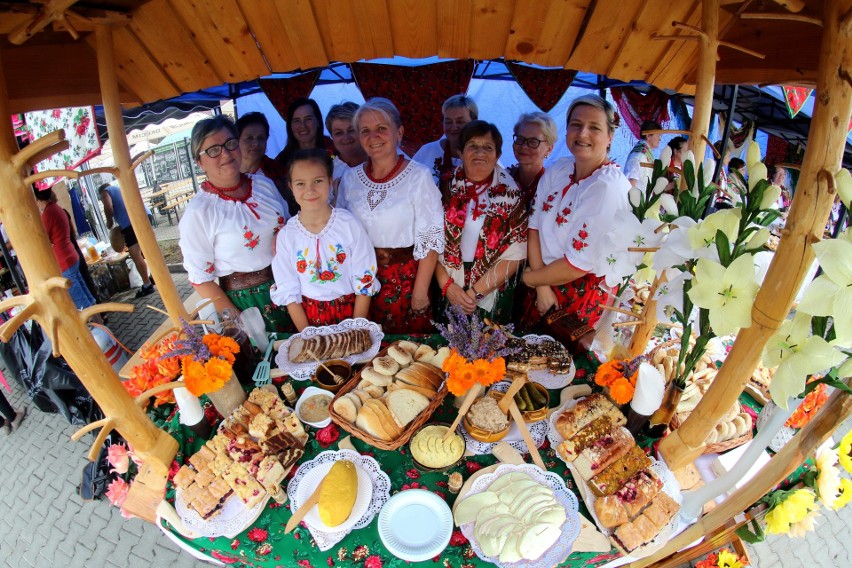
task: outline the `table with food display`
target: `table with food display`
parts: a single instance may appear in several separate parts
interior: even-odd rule
[[[573,357],[563,345],[546,335],[513,336],[509,330],[475,320],[462,339],[450,329],[443,336],[386,336],[368,320],[348,320],[336,326],[309,328],[293,336],[273,337],[266,352],[274,370],[261,361],[251,378],[243,376],[237,397],[222,403],[218,392],[199,397],[202,415],[210,433],[191,425],[202,416],[197,409],[184,411],[183,394],[173,412],[168,405],[149,413],[181,446],[170,474],[166,502],[173,505],[159,508],[158,527],[181,548],[203,560],[243,566],[402,566],[422,562],[424,566],[617,566],[653,553],[686,526],[679,513],[682,486],[664,463],[653,458],[653,439],[635,421],[629,405],[616,404],[615,387],[601,387],[608,369],[592,352]],[[745,393],[727,422],[720,423],[716,452],[749,442],[760,403]],[[730,346],[722,342],[698,365],[674,417],[684,421]],[[657,341],[643,361],[661,374],[672,373],[675,341]],[[460,341],[498,357],[464,358]],[[756,372],[751,392],[759,397],[761,373]],[[720,471],[714,469],[708,456],[707,469],[711,478]]]

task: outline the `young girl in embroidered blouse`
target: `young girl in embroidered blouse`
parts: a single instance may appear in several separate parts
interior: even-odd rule
[[[279,305],[285,306],[299,332],[309,325],[317,326],[334,324],[348,318],[367,317],[371,298],[379,292],[381,286],[376,278],[376,258],[373,246],[365,230],[354,216],[347,210],[331,207],[328,202],[333,170],[332,160],[323,149],[302,149],[294,153],[289,173],[290,185],[301,211],[278,234],[272,267],[276,283],[271,293],[272,300]]]

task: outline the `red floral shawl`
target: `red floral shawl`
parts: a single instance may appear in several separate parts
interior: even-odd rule
[[[480,233],[470,277],[470,283],[478,281],[498,260],[512,243],[527,241],[528,224],[528,213],[521,192],[516,183],[501,166],[497,165],[490,185],[486,190],[489,202],[485,212],[485,219]],[[456,169],[451,183],[449,201],[445,209],[445,236],[444,265],[458,270],[462,267],[461,238],[467,216],[467,207],[471,199],[466,186],[463,165]]]

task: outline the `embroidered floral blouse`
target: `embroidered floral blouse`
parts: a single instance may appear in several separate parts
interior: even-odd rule
[[[431,173],[434,181],[437,186],[440,182],[441,170],[444,158],[444,150],[441,145],[442,141],[447,140],[443,136],[441,139],[424,144],[414,155],[413,160],[426,166]],[[460,158],[456,157],[451,157],[453,168],[460,166],[462,162]]]
[[[597,262],[606,257],[604,235],[619,225],[621,219],[632,214],[627,197],[630,183],[617,165],[612,163],[603,166],[584,179],[572,183],[574,164],[573,158],[562,158],[551,165],[540,180],[529,221],[529,228],[539,231],[543,263],[549,264],[560,258],[566,258],[574,267],[587,272],[595,272]]]
[[[285,306],[291,303],[302,303],[302,296],[321,301],[329,301],[350,294],[373,296],[379,292],[381,283],[375,278],[377,265],[375,251],[366,232],[356,218],[347,210],[333,208],[331,216],[323,230],[316,234],[309,231],[301,224],[298,215],[289,221],[285,228],[278,234],[276,252],[272,265],[276,283],[270,291],[271,298],[277,305]]]
[[[646,140],[640,140],[634,147],[629,154],[625,163],[624,172],[625,176],[629,179],[636,179],[638,188],[644,191],[653,173],[653,169],[640,165],[643,163],[654,163],[654,156],[652,151]]]
[[[448,268],[459,269],[463,262],[473,262],[469,281],[476,282],[495,264],[502,258],[509,260],[523,260],[526,256],[527,226],[527,209],[517,184],[504,168],[497,164],[490,184],[475,197],[471,195],[471,188],[465,183],[463,168],[457,168],[452,181],[450,200],[447,206],[444,220],[446,244],[441,263]]]
[[[424,258],[432,249],[440,254],[444,251],[443,211],[440,194],[427,168],[411,160],[398,175],[388,182],[380,184],[372,181],[366,175],[363,164],[347,171],[341,180],[338,193],[337,207],[349,209],[361,223],[369,236],[374,248],[399,248],[414,247],[413,255],[416,260]]]
[[[223,199],[212,193],[201,191],[190,201],[179,224],[180,239],[179,243],[190,283],[199,284],[237,272],[252,272],[266,268],[271,264],[274,238],[289,217],[287,205],[271,181],[264,176],[248,176],[251,180],[250,195],[243,201],[232,201]]]

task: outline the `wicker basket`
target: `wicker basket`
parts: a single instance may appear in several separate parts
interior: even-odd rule
[[[485,443],[491,443],[500,441],[507,435],[510,429],[511,425],[499,432],[493,433],[475,426],[471,423],[466,414],[463,419],[463,425],[468,434],[475,440]]]
[[[705,449],[703,453],[705,454],[722,453],[744,444],[753,439],[752,429],[742,436],[721,442],[714,443],[706,445]],[[680,415],[675,414],[670,424],[671,429],[674,430],[681,426]]]
[[[329,406],[329,413],[333,422],[353,436],[381,450],[394,450],[406,444],[415,432],[426,423],[443,401],[448,391],[445,381],[441,386],[436,395],[425,409],[410,423],[406,427],[397,439],[389,441],[380,440],[359,429],[356,425],[347,421],[334,411],[334,403],[345,394],[355,389],[360,381],[361,371],[359,370],[336,394]],[[376,358],[386,356],[390,346],[377,354]],[[401,342],[395,342],[392,346],[396,345]]]
[[[549,391],[542,385],[534,382],[530,382],[536,390],[538,390],[548,401],[542,408],[530,411],[523,411],[524,422],[531,423],[539,421],[547,418],[549,407]],[[491,389],[488,394],[499,402],[503,397],[504,393]]]

